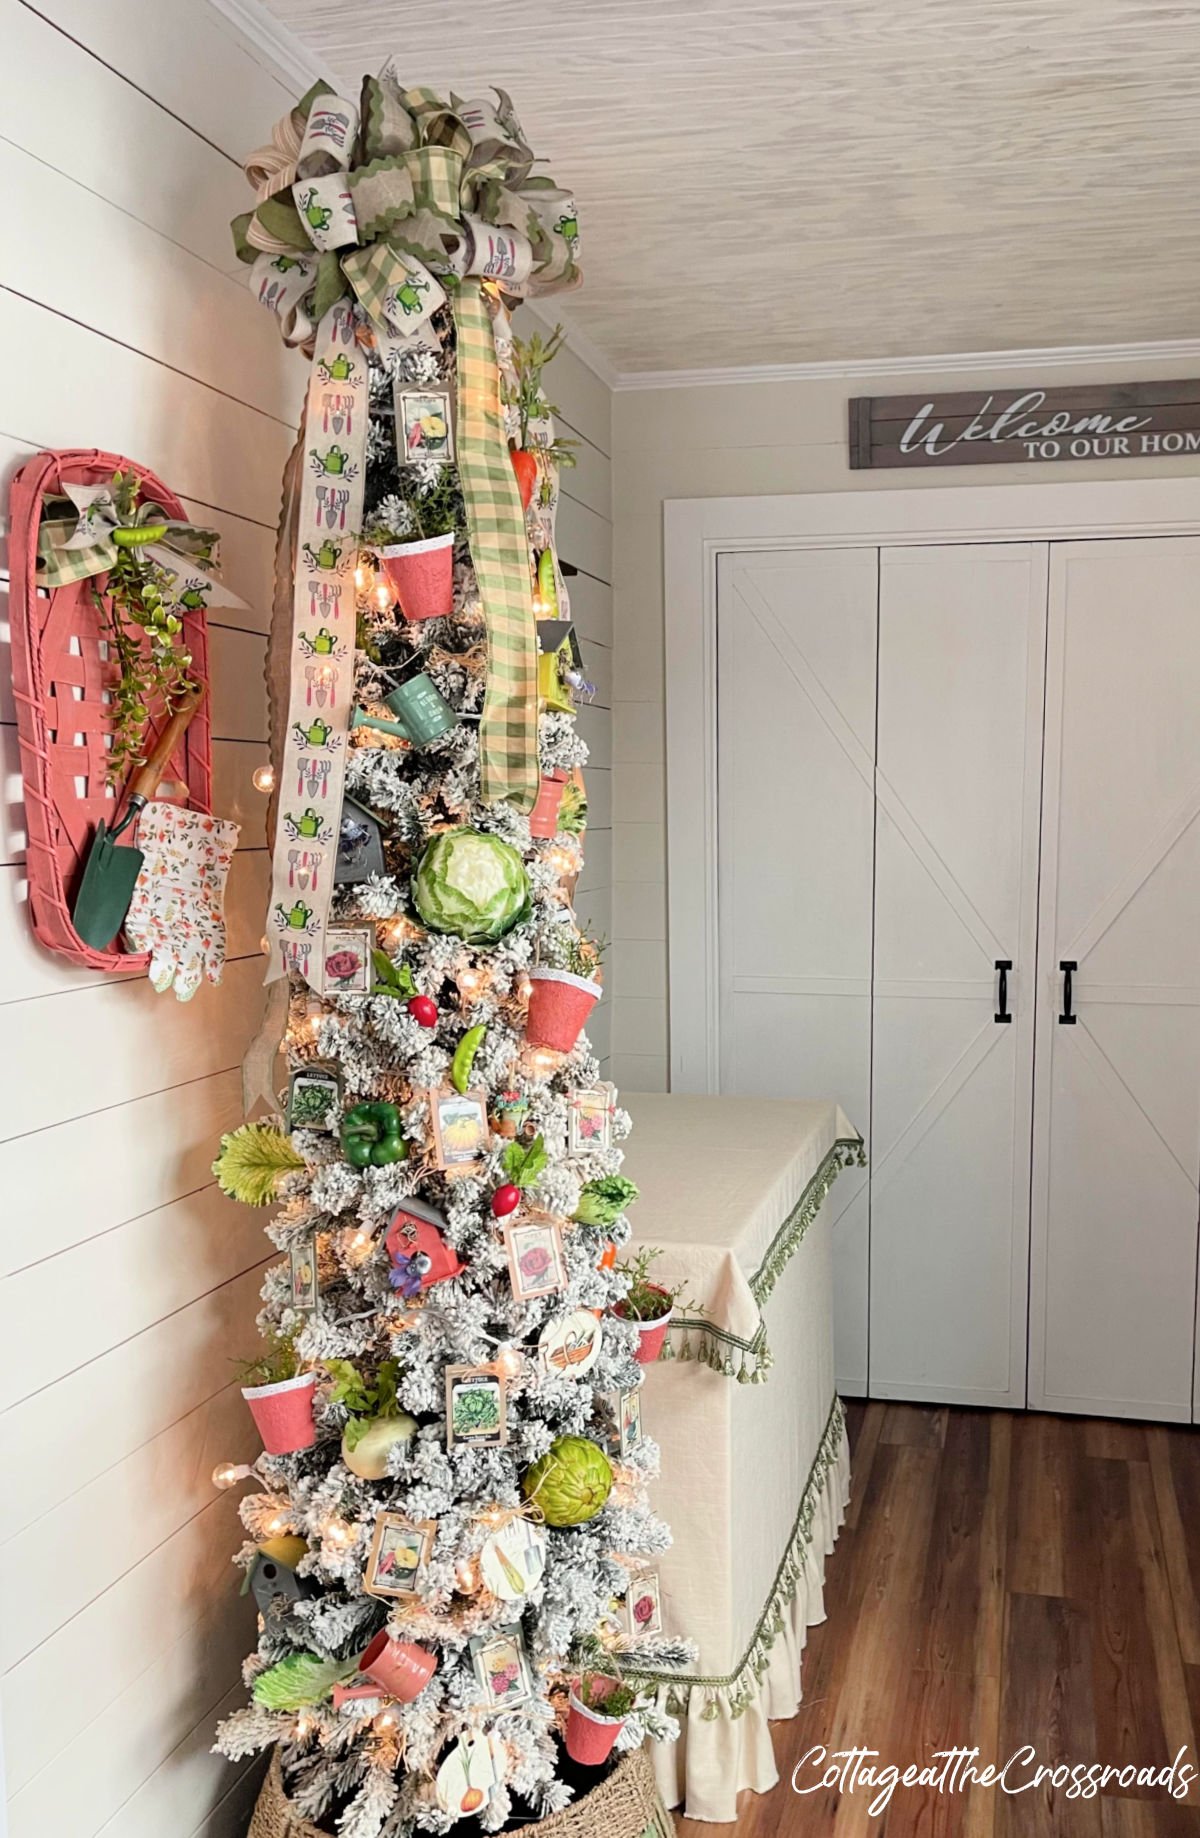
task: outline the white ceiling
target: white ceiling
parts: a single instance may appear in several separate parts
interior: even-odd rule
[[[579,204],[585,286],[562,305],[620,373],[1180,339],[1200,331],[1200,0],[648,0],[269,0],[270,10],[345,84],[399,53],[406,80],[473,96],[497,82],[510,90],[528,139]]]

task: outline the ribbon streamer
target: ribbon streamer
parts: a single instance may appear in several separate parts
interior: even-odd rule
[[[295,553],[289,707],[283,750],[269,927],[268,983],[290,970],[320,992],[324,986],[325,941],[339,829],[353,689],[356,612],[355,574],[361,532],[368,415],[367,362],[356,340],[356,312],[350,302],[340,301],[325,316],[320,324],[305,413],[305,445]],[[316,837],[305,836],[303,877],[299,887],[288,843],[299,834],[297,813],[315,810],[321,821]]]

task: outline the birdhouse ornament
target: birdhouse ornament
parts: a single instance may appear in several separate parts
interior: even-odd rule
[[[391,1262],[390,1280],[393,1288],[406,1297],[413,1297],[436,1284],[459,1275],[465,1267],[442,1235],[448,1222],[437,1209],[411,1198],[396,1211],[385,1237],[385,1243]]]

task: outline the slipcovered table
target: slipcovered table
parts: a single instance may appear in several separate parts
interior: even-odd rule
[[[624,1170],[642,1191],[631,1213],[637,1244],[663,1247],[652,1274],[683,1289],[686,1307],[671,1328],[665,1358],[648,1370],[643,1396],[643,1430],[660,1444],[663,1464],[653,1503],[672,1528],[673,1548],[658,1561],[665,1630],[695,1639],[700,1656],[689,1674],[660,1681],[660,1700],[682,1720],[679,1744],[654,1746],[663,1799],[699,1820],[733,1821],[739,1789],[767,1790],[778,1778],[767,1719],[792,1716],[800,1703],[801,1656],[808,1627],[823,1619],[822,1580],[849,1494],[849,1465],[842,1409],[834,1389],[830,1230],[822,1203],[839,1170],[862,1158],[859,1134],[834,1102],[675,1095],[622,1094],[634,1123]]]

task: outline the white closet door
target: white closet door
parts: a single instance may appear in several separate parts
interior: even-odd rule
[[[874,1396],[1021,1406],[1025,1392],[1034,987],[1047,565],[1045,544],[888,549],[881,553],[878,706],[870,1280],[870,1392]],[[1007,1022],[997,1022],[1000,964],[1006,964]]]
[[[836,549],[721,557],[718,575],[718,866],[720,1083],[724,1092],[780,1097],[834,1097],[869,1143],[871,921],[877,574],[877,551]],[[842,1173],[829,1196],[834,1221],[836,1362],[839,1387],[860,1394],[866,1386],[868,1177],[857,1169]]]
[[[1200,541],[1180,538],[1055,544],[1050,590],[1030,1320],[1030,1404],[1050,1409],[1183,1420],[1192,1416],[1198,1177],[1200,1173],[1200,715]],[[1073,1025],[1063,1025],[1064,962],[1071,963]]]

